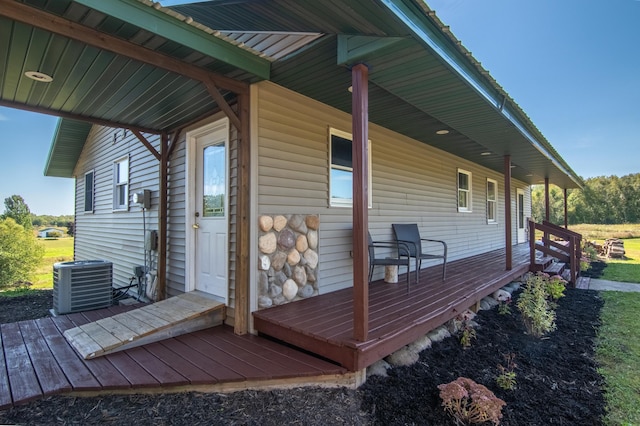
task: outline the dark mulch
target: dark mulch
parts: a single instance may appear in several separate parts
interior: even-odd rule
[[[590,261],[590,267],[585,271],[583,271],[579,274],[584,277],[596,278],[600,278],[603,274],[604,270],[607,266],[607,263],[601,260]]]
[[[0,296],[0,324],[8,323],[37,318],[45,317],[49,315],[49,311],[53,306],[52,290],[33,290],[24,295],[10,297],[4,296]]]
[[[279,425],[288,424],[321,425],[444,425],[455,424],[441,409],[436,386],[464,375],[486,386],[508,403],[503,410],[503,425],[599,425],[604,411],[601,376],[597,373],[594,358],[594,340],[599,324],[599,314],[603,303],[597,292],[585,290],[567,290],[567,296],[560,300],[557,312],[557,329],[546,338],[539,339],[526,335],[515,306],[509,316],[499,315],[496,309],[480,312],[476,320],[480,326],[471,348],[463,350],[457,337],[448,338],[422,353],[419,362],[412,366],[390,369],[388,378],[372,377],[359,390],[313,388],[270,391],[244,391],[226,395],[189,393],[180,394],[109,396],[82,398],[54,396],[0,412],[0,423],[40,424],[195,425]],[[495,383],[499,363],[503,363],[503,354],[515,353],[517,389],[510,391],[501,390]]]

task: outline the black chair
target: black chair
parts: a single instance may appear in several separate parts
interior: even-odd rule
[[[407,244],[410,252],[409,256],[416,259],[416,283],[418,283],[422,260],[443,259],[443,266],[442,279],[445,280],[446,275],[447,245],[444,241],[438,240],[425,239],[421,238],[417,224],[392,224],[393,229],[396,241]],[[432,244],[434,243],[442,245],[443,250],[443,254],[425,253],[423,243]]]
[[[402,242],[388,241],[373,241],[369,232],[368,235],[369,267],[369,283],[371,283],[375,266],[380,265],[386,266],[390,265],[395,266],[407,266],[407,286],[409,286],[410,268],[410,264],[411,258],[409,257],[410,249],[408,245]],[[397,258],[385,257],[376,257],[376,249],[393,249],[397,254]]]

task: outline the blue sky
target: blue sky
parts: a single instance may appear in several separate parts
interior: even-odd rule
[[[428,4],[451,31],[523,109],[549,141],[576,172],[583,177],[640,173],[640,0],[430,0]],[[16,193],[24,197],[32,212],[38,214],[73,214],[73,179],[44,177],[43,172],[56,122],[54,117],[0,107],[0,139],[3,149],[0,159],[0,200]]]

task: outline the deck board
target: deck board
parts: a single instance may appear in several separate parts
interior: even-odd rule
[[[4,409],[12,405],[12,401],[11,390],[9,382],[8,372],[5,358],[5,354],[4,345],[2,341],[2,336],[0,332],[0,409]]]
[[[36,397],[42,395],[42,391],[40,387],[34,367],[30,361],[28,350],[23,340],[18,323],[1,324],[1,331],[6,361],[6,365],[13,403],[24,403],[32,400]]]
[[[366,341],[358,342],[353,337],[353,290],[349,288],[283,305],[254,312],[254,326],[259,333],[270,336],[333,360],[353,371],[361,369],[405,345],[471,307],[483,298],[529,270],[529,250],[525,244],[513,247],[513,269],[505,271],[505,250],[498,250],[447,263],[447,279],[442,281],[442,265],[436,265],[423,269],[420,273],[420,284],[413,282],[409,286],[400,280],[395,284],[380,282],[371,283],[369,290],[369,333]]]

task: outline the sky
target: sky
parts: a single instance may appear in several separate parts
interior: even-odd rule
[[[525,112],[541,132],[578,175],[583,178],[640,173],[640,0],[426,0],[429,6],[452,32]],[[0,107],[0,145],[4,148],[0,157],[0,211],[4,211],[4,199],[14,194],[22,195],[34,214],[73,214],[74,179],[44,177],[43,172],[56,123],[55,117]]]

